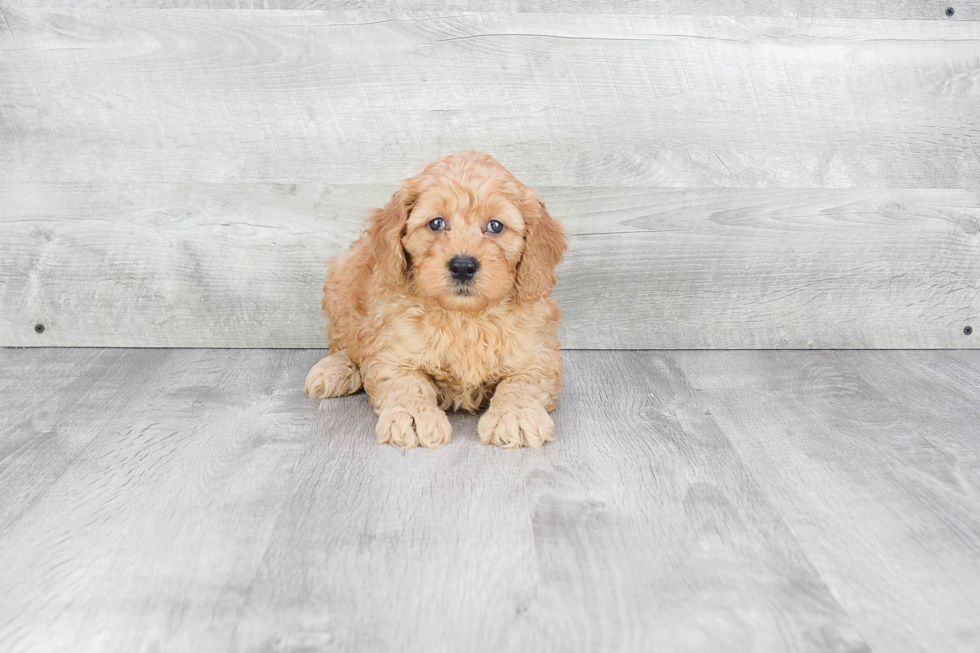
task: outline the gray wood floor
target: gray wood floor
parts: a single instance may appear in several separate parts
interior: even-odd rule
[[[558,441],[542,450],[503,451],[478,444],[473,416],[453,415],[454,441],[444,449],[406,451],[374,445],[371,412],[363,395],[323,402],[308,401],[298,393],[307,369],[322,352],[309,350],[212,350],[0,349],[0,651],[977,651],[980,639],[980,351],[565,352],[567,384],[556,417]]]

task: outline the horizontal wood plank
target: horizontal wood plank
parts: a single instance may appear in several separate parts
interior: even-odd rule
[[[328,10],[223,11],[189,3],[180,8],[63,9],[5,5],[0,16],[0,272],[0,345],[323,346],[318,303],[323,261],[357,237],[366,208],[384,203],[399,180],[430,159],[467,147],[490,151],[542,194],[573,236],[556,294],[565,312],[565,347],[977,347],[963,329],[978,322],[979,114],[980,23],[962,19],[902,20],[912,3],[895,3],[896,16],[847,17],[831,2],[730,5],[731,15],[671,13],[640,2],[633,13],[583,13],[566,2],[545,15],[532,3],[483,13],[435,12],[423,2],[393,13],[324,4]]]
[[[560,186],[977,188],[980,184],[980,86],[974,82],[980,62],[980,23],[972,21],[520,13],[432,14],[355,11],[230,11],[183,9],[74,10],[6,8],[0,33],[0,165],[8,181],[390,183],[417,165],[463,148],[490,151],[532,184]]]
[[[602,189],[539,188],[552,213],[567,226],[572,244],[554,293],[564,313],[561,340],[565,348],[797,348],[978,347],[980,339],[963,334],[964,326],[980,327],[980,202],[974,190],[865,190]],[[347,247],[360,234],[368,207],[383,205],[397,186],[162,184],[117,185],[101,184],[0,183],[0,307],[0,345],[292,347],[326,347],[319,305],[325,259]],[[43,335],[33,331],[38,322],[46,326]]]
[[[946,0],[872,0],[858,3],[841,0],[805,0],[793,2],[781,2],[777,0],[610,0],[591,1],[557,0],[483,0],[476,6],[473,2],[428,0],[5,0],[5,6],[20,8],[113,8],[219,9],[242,10],[338,10],[371,9],[377,11],[414,11],[452,13],[464,13],[476,10],[497,12],[683,15],[766,16],[797,18],[878,18],[934,20],[975,20],[979,15],[980,3],[976,0],[957,0],[953,16],[948,16],[946,10],[951,4]]]

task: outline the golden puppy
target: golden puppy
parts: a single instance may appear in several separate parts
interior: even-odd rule
[[[489,155],[466,151],[429,164],[421,174],[405,180],[384,209],[374,209],[364,234],[349,250],[330,260],[322,307],[328,319],[329,355],[317,363],[308,374],[303,392],[316,399],[348,395],[364,387],[378,416],[376,441],[406,447],[436,447],[450,442],[451,426],[443,410],[450,408],[474,411],[489,404],[477,427],[480,441],[505,447],[538,446],[553,439],[553,421],[548,414],[557,404],[562,368],[556,332],[559,314],[556,303],[548,297],[555,282],[554,270],[566,250],[565,232],[534,193]]]

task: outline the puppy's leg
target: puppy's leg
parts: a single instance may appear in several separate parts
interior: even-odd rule
[[[446,445],[450,440],[452,429],[445,413],[438,407],[436,389],[431,380],[422,374],[401,372],[397,376],[392,375],[379,382],[367,384],[367,388],[379,415],[376,427],[377,440],[379,444],[389,443],[401,447],[414,447],[419,445],[430,448]]]
[[[480,419],[477,429],[481,442],[506,448],[531,447],[536,448],[553,439],[554,423],[548,412],[556,403],[556,391],[549,389],[552,384],[541,374],[528,373],[506,378],[498,384],[488,410]]]
[[[361,372],[345,351],[340,351],[329,355],[318,362],[309,372],[302,392],[312,398],[320,399],[343,396],[355,393],[362,387]]]

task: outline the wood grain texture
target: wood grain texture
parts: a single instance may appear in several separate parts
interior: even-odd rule
[[[564,399],[556,413],[558,441],[540,450],[506,451],[478,444],[473,416],[453,416],[454,441],[440,450],[398,450],[373,444],[373,415],[363,394],[324,403],[305,400],[298,391],[316,352],[191,350],[21,350],[1,349],[0,433],[18,443],[0,450],[0,491],[19,516],[0,530],[0,648],[12,652],[70,650],[406,651],[868,651],[866,638],[816,570],[696,389],[666,355],[620,352],[569,352]],[[945,651],[958,639],[952,634],[932,642]],[[34,477],[46,465],[61,470],[56,476]]]
[[[566,386],[556,417],[558,440],[539,451],[503,451],[478,444],[473,416],[453,415],[454,441],[443,450],[405,451],[373,445],[373,416],[363,394],[325,402],[306,401],[298,391],[315,351],[0,349],[0,608],[0,649],[13,652],[58,650],[361,651],[597,651],[975,651],[980,643],[980,525],[975,508],[980,497],[978,352],[565,352]]]
[[[980,326],[980,204],[976,191],[645,189],[547,188],[539,189],[551,211],[569,229],[571,248],[555,291],[564,315],[560,338],[565,348],[978,347],[980,338],[963,334],[964,325]],[[319,347],[326,345],[319,305],[325,260],[357,238],[367,207],[383,205],[396,186],[165,184],[138,185],[17,183],[0,182],[0,307],[0,345]],[[33,331],[38,322],[47,328],[40,336]]]
[[[953,17],[946,15],[948,0],[872,0],[858,3],[839,0],[796,0],[792,2],[773,0],[606,0],[592,2],[569,0],[482,0],[478,2],[422,0],[4,0],[4,5],[20,8],[144,8],[229,9],[250,10],[270,9],[289,10],[344,10],[367,9],[378,11],[414,11],[452,13],[483,11],[500,12],[683,15],[776,16],[795,18],[870,18],[944,20],[976,20],[980,14],[980,3],[976,0],[957,0]]]
[[[974,651],[980,642],[980,521],[976,508],[980,499],[980,437],[977,384],[980,359],[975,352],[817,352],[813,353],[765,352],[677,352],[667,356],[682,370],[797,539],[874,651]]]
[[[572,247],[556,293],[564,309],[563,344],[570,348],[977,347],[962,329],[980,322],[980,111],[980,22],[968,20],[970,3],[951,20],[905,20],[932,3],[874,4],[754,2],[706,5],[701,16],[683,2],[661,12],[655,2],[594,8],[594,4],[487,4],[462,15],[419,2],[405,11],[368,11],[355,4],[320,4],[328,10],[227,11],[189,2],[138,8],[31,8],[29,1],[0,7],[0,345],[314,347],[324,343],[318,310],[322,263],[356,236],[366,208],[384,203],[397,182],[430,160],[466,147],[490,151],[543,196],[572,232]]]
[[[980,184],[979,132],[980,23],[974,21],[512,13],[449,15],[352,11],[74,10],[6,8],[0,26],[1,167],[9,181],[391,183],[416,166],[462,148],[490,151],[533,186],[977,188]]]
[[[162,642],[160,651],[227,649],[229,633],[214,624],[229,624],[240,612],[252,573],[266,551],[269,535],[291,486],[291,469],[308,445],[313,420],[293,388],[297,371],[305,365],[310,353],[266,351],[244,353],[49,349],[30,357],[10,349],[0,353],[3,382],[0,427],[0,496],[4,496],[0,548],[0,649],[7,651],[131,651],[152,649],[152,642]]]

